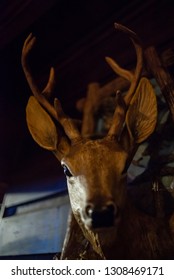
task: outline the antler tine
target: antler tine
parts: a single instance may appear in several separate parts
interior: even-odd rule
[[[115,73],[131,82],[133,79],[133,74],[129,71],[120,67],[115,60],[114,60],[110,57],[105,57],[105,59],[106,61],[113,70]]]
[[[27,80],[31,90],[33,94],[38,101],[47,111],[50,115],[62,125],[66,134],[69,138],[69,139],[73,141],[78,138],[78,140],[81,136],[77,128],[71,119],[65,115],[59,102],[58,99],[55,99],[54,106],[50,104],[46,97],[52,93],[54,87],[55,81],[54,76],[55,76],[54,72],[54,68],[51,68],[50,71],[49,79],[47,84],[43,91],[41,92],[36,84],[31,72],[30,68],[28,64],[28,57],[37,39],[33,36],[32,32],[27,38],[24,43],[21,60],[23,69]]]
[[[137,58],[137,62],[136,67],[134,74],[131,73],[131,71],[129,71],[132,76],[131,83],[130,87],[124,99],[126,104],[126,106],[128,106],[131,100],[132,96],[133,95],[139,81],[143,65],[143,53],[141,41],[139,37],[138,37],[136,33],[124,26],[120,24],[116,23],[114,25],[116,29],[122,31],[130,37],[135,48]]]
[[[51,66],[50,71],[48,82],[43,91],[42,90],[42,94],[47,98],[50,98],[55,87],[55,71],[53,67],[52,68]]]
[[[108,132],[108,137],[115,139],[117,137],[118,139],[120,135],[122,130],[123,125],[125,118],[126,109],[126,105],[122,96],[122,94],[119,90],[117,93],[116,91],[116,108],[113,117],[112,124]]]
[[[119,101],[114,113],[113,120],[111,127],[108,133],[109,136],[113,136],[112,135],[116,136],[120,135],[126,112],[126,110],[131,101],[132,98],[135,91],[140,78],[141,73],[143,64],[143,53],[141,43],[136,33],[122,25],[115,23],[115,28],[127,34],[128,34],[134,45],[137,57],[137,62],[135,71],[133,74],[132,72],[122,68],[112,59],[108,57],[107,56],[106,60],[111,67],[116,73],[130,81],[131,83],[130,87],[123,101],[123,97],[119,96],[118,101]],[[120,121],[122,121],[121,125]]]

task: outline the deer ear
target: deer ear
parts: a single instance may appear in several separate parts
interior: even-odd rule
[[[126,116],[126,125],[130,139],[130,143],[134,144],[143,142],[154,130],[156,125],[157,117],[157,105],[155,93],[151,84],[149,80],[143,77],[140,81],[135,93],[132,99],[128,110]]]
[[[60,160],[69,151],[70,145],[68,140],[67,137],[57,130],[57,128],[53,121],[49,115],[42,107],[38,102],[34,96],[31,96],[28,102],[26,109],[26,114],[27,124],[30,132],[34,140],[42,147],[48,150],[53,151],[56,157]]]

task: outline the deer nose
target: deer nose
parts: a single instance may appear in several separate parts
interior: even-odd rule
[[[91,224],[92,228],[97,228],[110,227],[114,225],[114,223],[115,217],[117,213],[117,209],[116,205],[112,202],[110,202],[105,205],[98,207],[90,203],[86,206],[86,213],[87,217],[91,219]]]

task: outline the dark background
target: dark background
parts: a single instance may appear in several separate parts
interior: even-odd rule
[[[145,46],[154,45],[159,53],[168,48],[174,48],[174,1],[158,0],[147,1],[129,0],[88,0],[84,1],[56,0],[43,1],[39,0],[0,0],[0,134],[0,200],[7,190],[18,184],[23,185],[42,179],[43,180],[59,176],[62,172],[59,164],[52,154],[40,148],[33,140],[29,134],[25,119],[25,108],[30,94],[31,94],[23,73],[20,60],[22,44],[31,31],[37,38],[37,44],[31,56],[30,62],[35,76],[40,87],[42,89],[46,83],[50,67],[54,66],[56,70],[56,95],[61,101],[65,112],[73,117],[80,117],[75,107],[76,101],[81,97],[85,96],[88,83],[97,81],[103,84],[115,77],[112,71],[105,62],[104,56],[111,56],[124,67],[130,68],[135,65],[135,57],[134,50],[129,40],[125,36],[114,29],[114,21],[123,24],[135,31],[141,38]]]

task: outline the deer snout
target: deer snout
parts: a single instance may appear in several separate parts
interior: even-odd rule
[[[98,206],[97,206],[91,203],[88,203],[86,206],[85,210],[87,219],[89,219],[90,220],[91,228],[95,229],[99,228],[110,227],[114,226],[115,217],[116,217],[118,210],[118,209],[114,203],[112,202],[110,202],[104,205]]]

